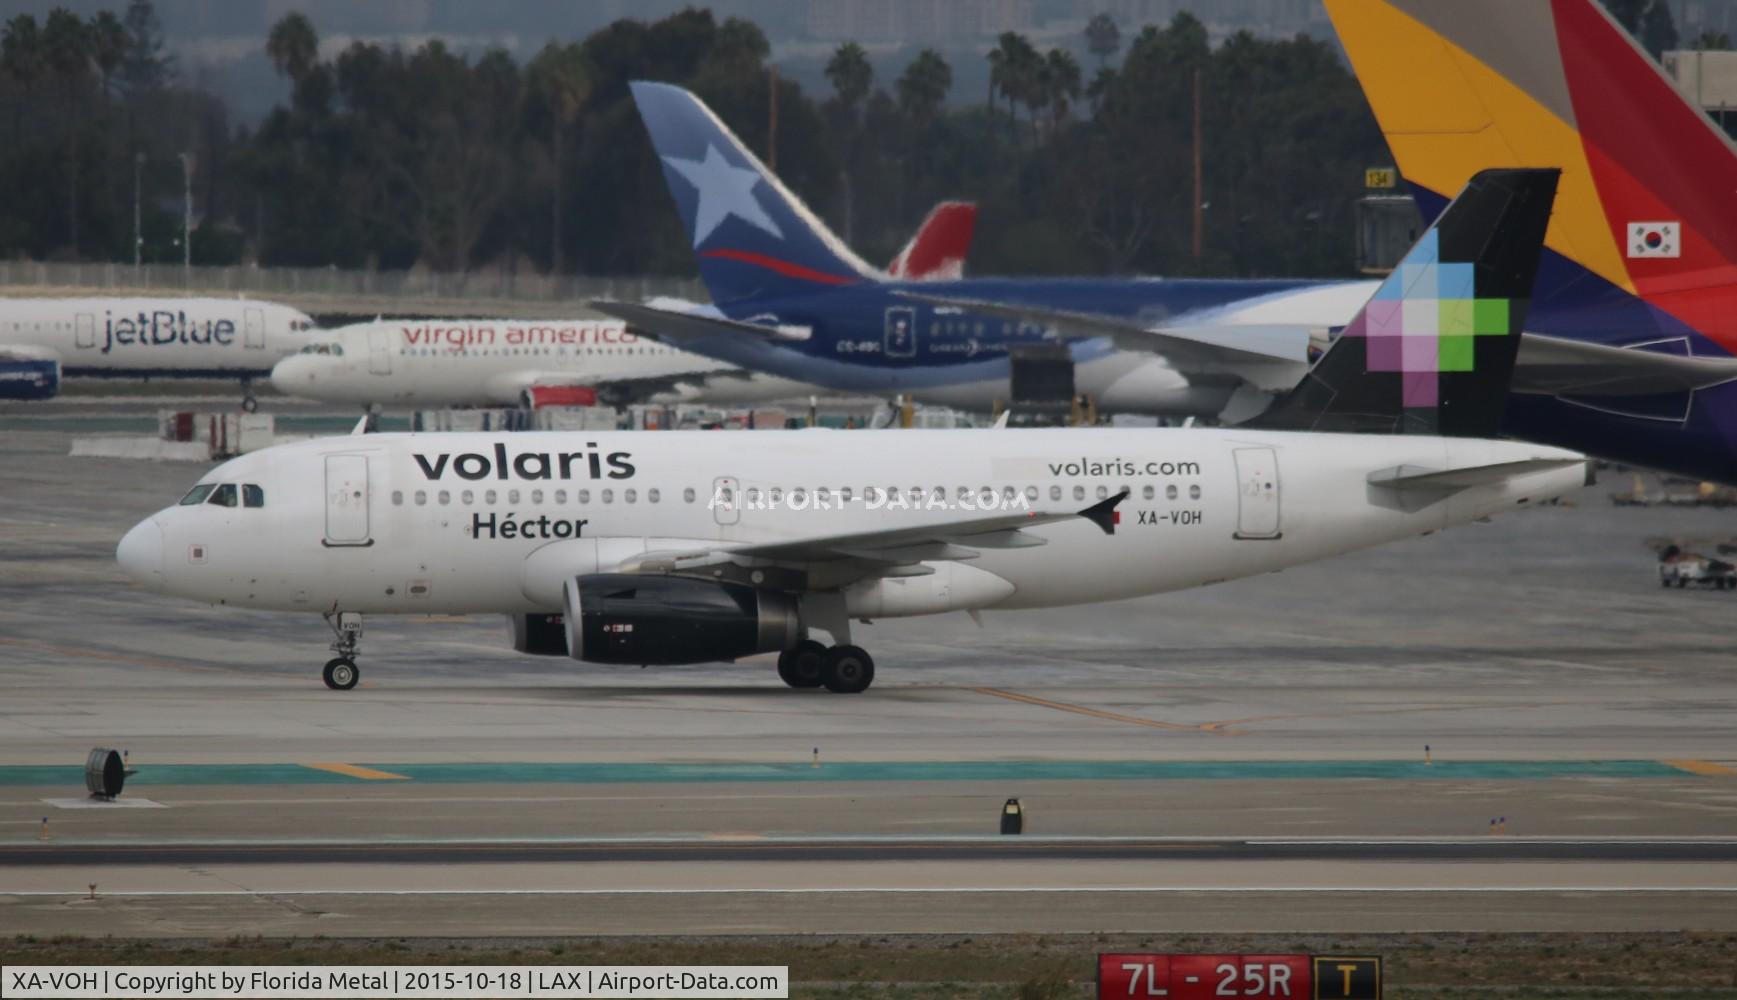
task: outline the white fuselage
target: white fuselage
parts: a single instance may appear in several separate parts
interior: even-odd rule
[[[232,460],[209,473],[201,483],[256,487],[261,506],[171,505],[134,528],[117,553],[128,572],[152,589],[210,602],[265,609],[386,613],[559,611],[563,582],[577,575],[614,570],[642,553],[951,524],[979,514],[957,509],[962,497],[1020,498],[1042,513],[1072,513],[1128,488],[1113,536],[1084,520],[1070,519],[1026,529],[1047,544],[1030,548],[984,548],[973,557],[930,563],[933,575],[854,582],[843,589],[852,616],[890,617],[960,609],[1045,607],[1130,598],[1267,572],[1466,522],[1576,489],[1585,481],[1578,455],[1546,446],[1500,441],[1197,429],[1045,430],[520,433],[361,435],[281,445]],[[1442,470],[1538,460],[1557,467],[1434,495],[1398,495],[1368,481],[1388,469]],[[824,509],[755,509],[773,490],[851,496]],[[907,503],[865,503],[877,491],[896,491]],[[743,500],[733,509],[712,503],[721,488]]]
[[[10,298],[0,301],[0,345],[26,345],[54,351],[66,376],[236,378],[265,376],[280,359],[301,350],[316,330],[312,319],[295,309],[269,302],[228,298],[97,298],[51,299]]]
[[[584,387],[619,391],[617,395],[648,402],[700,401],[729,405],[802,397],[825,391],[787,379],[743,372],[729,364],[637,337],[616,320],[519,320],[457,319],[377,321],[331,330],[299,353],[280,362],[271,374],[275,388],[287,394],[337,403],[443,406],[516,405],[535,387]]]

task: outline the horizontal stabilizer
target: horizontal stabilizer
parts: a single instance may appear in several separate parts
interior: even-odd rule
[[[1366,480],[1374,486],[1404,491],[1453,491],[1502,482],[1512,478],[1533,473],[1558,469],[1585,463],[1582,459],[1556,458],[1538,458],[1442,470],[1406,465],[1376,471],[1369,474]]]
[[[1636,396],[1668,394],[1702,389],[1737,379],[1737,358],[1677,355],[1635,347],[1618,347],[1528,332],[1522,337],[1514,376],[1513,391],[1537,395]]]
[[[734,320],[700,311],[698,306],[692,311],[608,300],[590,300],[589,307],[625,322],[631,332],[667,343],[676,344],[718,336],[750,336],[772,341],[799,341],[808,339],[811,333],[810,328],[794,326],[770,326]]]

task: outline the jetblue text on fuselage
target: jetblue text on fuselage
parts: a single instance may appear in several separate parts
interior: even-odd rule
[[[100,352],[107,354],[117,345],[161,346],[175,344],[189,344],[229,346],[234,342],[236,330],[235,323],[229,319],[208,320],[203,323],[189,321],[184,311],[159,310],[151,312],[140,311],[136,317],[105,315],[105,340]]]
[[[595,442],[588,442],[586,451],[554,452],[523,452],[509,457],[505,444],[495,443],[491,454],[479,452],[424,454],[416,453],[412,456],[427,480],[441,480],[449,469],[461,479],[477,481],[491,478],[501,480],[569,480],[577,477],[623,479],[632,477],[636,471],[629,451],[599,453]]]

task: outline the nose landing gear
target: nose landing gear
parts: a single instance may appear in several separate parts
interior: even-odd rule
[[[241,404],[242,409],[248,413],[256,412],[259,404],[253,389],[253,381],[251,377],[243,377],[240,381],[243,397]]]
[[[360,614],[345,614],[334,609],[322,612],[322,616],[336,637],[329,648],[337,655],[326,663],[323,670],[323,680],[327,687],[336,690],[349,690],[354,688],[359,680],[359,668],[355,662],[363,630]]]

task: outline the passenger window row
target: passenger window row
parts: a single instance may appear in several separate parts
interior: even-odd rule
[[[408,501],[413,506],[451,506],[455,497],[461,505],[474,505],[480,497],[484,505],[528,503],[540,507],[548,500],[558,507],[568,503],[568,490],[516,489],[463,490],[458,492],[415,490],[408,495]],[[781,505],[787,498],[792,505],[803,506],[825,497],[828,503],[851,503],[856,495],[849,486],[835,490],[815,489],[812,498],[806,488],[750,487],[744,489],[744,501],[750,505]],[[959,485],[953,493],[955,503],[970,497],[977,503],[1012,503],[1022,495],[1029,502],[1037,502],[1042,494],[1038,486],[1027,486],[1022,490],[1014,486],[973,488]],[[902,494],[907,503],[948,502],[947,488],[938,486],[931,489],[912,487]],[[860,494],[865,503],[886,504],[902,492],[896,487],[868,486]],[[620,488],[620,501],[630,504],[638,503],[642,494],[637,488]],[[596,491],[599,503],[614,504],[619,493],[613,488],[601,488]],[[592,503],[593,491],[587,487],[573,491],[573,500],[582,506]],[[1059,485],[1050,485],[1048,492],[1049,501],[1062,502],[1070,495]],[[1075,484],[1071,489],[1071,500],[1081,502],[1088,500],[1087,486]],[[1101,501],[1112,495],[1110,485],[1100,484],[1089,494]],[[645,489],[644,500],[655,505],[662,501],[659,488]],[[698,491],[691,487],[683,489],[682,501],[691,505],[699,499]],[[390,499],[394,506],[405,506],[407,499],[406,491],[393,490]],[[1175,483],[1164,487],[1165,499],[1178,500],[1182,493]],[[1144,500],[1156,500],[1157,488],[1149,484],[1142,487],[1139,493]],[[193,495],[210,486],[202,486],[182,500],[183,505],[203,502]],[[1188,498],[1198,500],[1202,495],[1199,484],[1188,486]],[[734,502],[734,492],[726,489],[719,494],[724,503]],[[258,493],[258,504],[249,500],[246,506],[263,506],[263,493]],[[242,489],[258,491],[258,487],[249,485]],[[1125,484],[1119,489],[1133,492]]]

